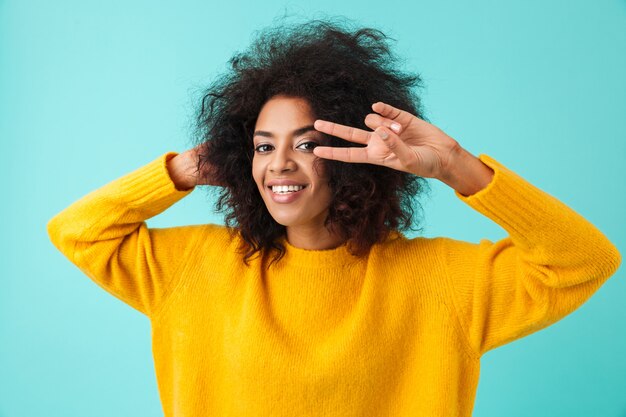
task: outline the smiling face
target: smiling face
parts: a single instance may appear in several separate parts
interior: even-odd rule
[[[312,165],[317,158],[311,150],[323,141],[323,134],[313,128],[314,119],[307,101],[303,99],[284,96],[275,96],[266,102],[260,112],[255,126],[254,141],[254,155],[252,163],[253,177],[268,210],[276,222],[287,227],[310,228],[314,230],[323,227],[331,199],[331,191],[321,163],[316,173]]]

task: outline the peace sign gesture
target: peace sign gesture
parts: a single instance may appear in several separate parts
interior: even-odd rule
[[[445,174],[454,151],[459,148],[458,142],[446,134],[439,128],[409,113],[382,102],[372,104],[372,108],[376,113],[367,114],[365,124],[375,131],[368,131],[323,120],[316,120],[314,126],[316,130],[353,142],[368,145],[360,148],[353,147],[345,148],[318,146],[313,151],[316,156],[328,159],[356,163],[368,163],[381,165],[423,177],[442,178]]]

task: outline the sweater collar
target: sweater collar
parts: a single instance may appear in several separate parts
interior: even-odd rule
[[[290,244],[285,235],[277,240],[285,246],[285,253],[282,259],[278,263],[280,264],[312,268],[335,268],[348,266],[359,262],[367,258],[369,254],[361,258],[354,256],[349,252],[347,242],[335,248],[330,249],[316,250],[305,249],[296,247]],[[388,237],[393,238],[400,236],[398,232],[392,231]],[[381,243],[373,245],[376,246]]]
[[[285,253],[282,259],[277,262],[287,265],[295,265],[303,267],[318,268],[335,268],[345,266],[350,263],[358,262],[359,259],[348,252],[347,242],[335,248],[319,250],[314,250],[299,248],[290,244],[284,235],[278,241],[285,246]]]

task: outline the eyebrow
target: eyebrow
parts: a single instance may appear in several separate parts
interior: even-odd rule
[[[296,137],[304,134],[310,131],[317,131],[314,127],[313,125],[309,125],[296,129],[290,133],[292,137]],[[259,136],[267,137],[270,138],[274,138],[274,136],[271,132],[259,130],[258,130],[254,132],[253,137],[258,135]]]

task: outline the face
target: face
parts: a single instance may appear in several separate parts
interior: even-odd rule
[[[331,198],[331,191],[321,163],[317,173],[313,168],[313,163],[317,158],[312,151],[315,146],[322,144],[323,134],[313,128],[314,119],[307,101],[300,98],[281,96],[274,96],[264,105],[260,112],[255,126],[254,141],[254,155],[252,163],[253,177],[268,210],[276,222],[287,227],[322,227],[327,214]]]

